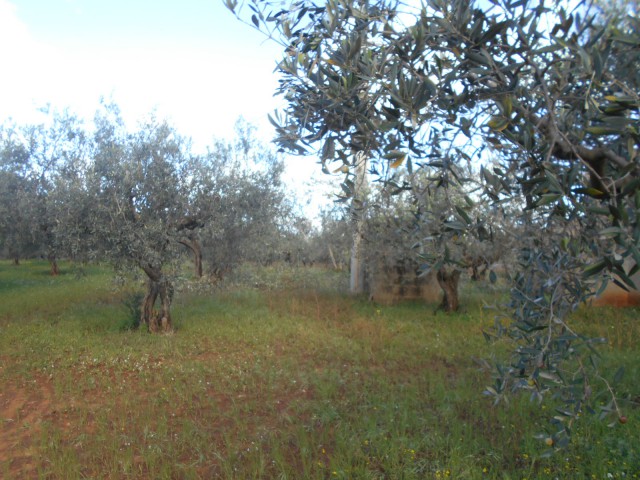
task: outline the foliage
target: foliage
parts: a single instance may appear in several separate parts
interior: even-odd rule
[[[329,207],[320,211],[317,217],[319,222],[313,222],[304,216],[304,212],[293,212],[287,228],[284,232],[280,243],[284,253],[283,260],[288,263],[298,266],[302,265],[306,266],[318,264],[326,267],[330,267],[337,271],[343,271],[349,263],[349,253],[351,237],[348,214],[345,212],[344,205],[336,203]]]
[[[123,319],[121,326],[122,330],[134,330],[139,328],[142,315],[141,306],[145,295],[138,291],[132,291],[124,296],[123,303],[129,314],[128,318]]]
[[[291,201],[287,198],[281,178],[284,167],[282,160],[256,138],[253,128],[243,120],[236,122],[236,137],[230,141],[217,140],[206,156],[200,160],[198,181],[200,190],[193,189],[193,198],[191,202],[197,210],[196,217],[206,221],[200,235],[205,257],[210,273],[216,277],[221,277],[243,262],[250,261],[264,263],[283,258],[282,238],[291,220]]]
[[[280,146],[294,152],[318,151],[325,165],[335,160],[346,174],[345,191],[353,184],[349,174],[354,152],[363,151],[372,158],[374,173],[405,165],[410,173],[415,166],[437,169],[432,182],[439,187],[465,181],[457,175],[458,166],[471,160],[484,184],[483,194],[497,204],[511,203],[521,212],[513,218],[526,234],[534,233],[537,240],[520,237],[523,249],[519,272],[515,272],[510,327],[497,329],[510,334],[518,355],[517,368],[498,369],[499,385],[515,387],[501,391],[529,389],[523,379],[533,377],[537,395],[558,391],[575,411],[598,407],[588,392],[589,376],[579,375],[583,392],[563,388],[575,380],[562,375],[563,362],[536,362],[541,356],[576,361],[585,368],[593,364],[591,348],[580,348],[579,336],[567,338],[567,315],[595,292],[593,283],[603,274],[611,276],[616,283],[635,288],[629,277],[640,269],[640,168],[638,164],[640,91],[640,20],[634,16],[612,15],[610,23],[602,17],[602,11],[579,4],[572,12],[562,2],[549,9],[543,4],[504,0],[481,2],[432,0],[416,6],[387,1],[331,0],[321,3],[299,0],[284,5],[266,0],[248,2],[249,14],[231,0],[226,5],[286,48],[279,69],[283,75],[279,92],[287,101],[286,116],[274,119]],[[625,269],[623,258],[632,258],[632,269]],[[535,378],[545,379],[540,387]]]
[[[115,262],[124,262],[123,267],[135,266],[144,269],[159,269],[175,255],[176,244],[169,238],[183,214],[181,198],[181,179],[185,177],[186,153],[183,146],[184,142],[168,125],[152,120],[138,131],[132,134],[125,130],[117,112],[105,112],[97,121],[94,161],[88,172],[87,187],[90,202],[94,202],[93,218],[89,219],[93,231],[99,240],[104,254]]]
[[[508,259],[513,247],[514,227],[503,206],[492,206],[482,198],[465,191],[466,186],[457,181],[451,182],[445,187],[433,188],[430,169],[421,169],[411,174],[396,170],[393,175],[380,181],[379,187],[374,189],[369,199],[371,203],[368,239],[368,255],[372,265],[381,261],[388,269],[405,265],[423,275],[433,273],[443,289],[442,308],[446,311],[455,311],[459,307],[458,284],[461,275],[471,270],[473,279],[477,281],[495,262]],[[492,281],[496,280],[496,275],[493,271],[489,276]]]
[[[350,243],[350,228],[347,214],[340,207],[336,206],[333,208],[322,212],[320,229],[314,240],[317,258],[323,263],[332,265],[336,270],[341,270],[348,264]]]
[[[189,154],[184,140],[167,123],[159,123],[152,118],[135,133],[126,131],[116,106],[107,106],[96,118],[93,160],[87,171],[84,202],[91,205],[90,216],[85,218],[100,258],[107,258],[118,268],[140,268],[149,278],[149,288],[143,304],[141,321],[148,325],[150,330],[171,330],[171,318],[169,310],[173,293],[171,282],[165,272],[166,266],[176,259],[178,228],[184,217],[186,192],[183,179],[188,175],[185,168]],[[161,312],[156,316],[153,309],[157,296],[161,301]]]
[[[0,133],[0,213],[0,240],[5,251],[17,264],[21,257],[45,253],[52,264],[52,273],[57,273],[57,257],[68,256],[83,263],[92,260],[109,261],[118,271],[143,271],[150,283],[141,308],[141,320],[152,330],[171,329],[170,307],[174,290],[173,285],[186,245],[194,256],[197,276],[202,276],[202,257],[204,253],[213,275],[219,275],[243,261],[273,261],[281,255],[281,239],[289,224],[291,209],[281,183],[282,161],[256,140],[253,127],[240,120],[237,125],[237,138],[231,142],[217,141],[205,156],[192,154],[190,142],[168,124],[151,116],[133,131],[125,124],[116,105],[104,105],[97,113],[93,127],[87,127],[71,114],[43,110],[43,123],[35,125],[5,125]],[[160,301],[160,312],[154,309],[158,297]]]
[[[27,162],[28,154],[24,146],[15,139],[16,133],[9,128],[5,128],[2,132],[2,142],[0,180],[0,239],[5,255],[11,257],[15,263],[19,263],[20,258],[24,258],[38,248],[38,231],[33,224],[37,186],[36,182],[29,174]]]
[[[83,162],[86,151],[86,138],[83,134],[80,121],[68,112],[52,112],[46,107],[42,112],[45,120],[39,124],[17,126],[10,124],[4,125],[2,134],[3,142],[2,151],[3,163],[2,192],[4,244],[6,251],[17,261],[21,256],[46,255],[52,266],[52,273],[57,274],[56,259],[68,245],[65,241],[65,235],[58,235],[57,228],[61,219],[71,211],[71,203],[59,198],[64,187],[69,185],[77,175],[78,165]]]

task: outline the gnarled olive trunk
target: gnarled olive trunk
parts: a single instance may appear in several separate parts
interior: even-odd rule
[[[443,292],[443,298],[440,306],[444,311],[449,312],[457,311],[459,307],[458,284],[459,286],[460,270],[453,270],[449,271],[444,267],[437,272],[437,280]]]
[[[140,324],[146,324],[150,333],[169,333],[173,331],[172,321],[170,311],[173,293],[173,288],[171,282],[164,276],[160,270],[148,267],[143,269],[149,278],[148,288],[142,303]],[[154,309],[155,305],[159,299],[159,310]]]
[[[189,216],[182,219],[177,226],[178,232],[183,232],[184,237],[177,241],[191,250],[194,256],[194,262],[195,274],[197,278],[201,278],[203,275],[202,258],[202,251],[201,246],[198,240],[197,231],[205,226],[205,222],[195,217]]]

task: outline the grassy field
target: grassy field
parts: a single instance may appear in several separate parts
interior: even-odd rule
[[[584,417],[575,429],[571,446],[546,459],[539,456],[548,448],[533,436],[548,429],[553,405],[538,406],[518,397],[509,404],[495,407],[480,393],[491,381],[491,373],[480,369],[476,360],[496,352],[485,343],[481,331],[493,322],[493,313],[482,308],[482,299],[495,300],[500,294],[487,287],[466,285],[463,310],[454,316],[435,312],[435,305],[380,306],[338,293],[345,280],[340,274],[318,270],[275,269],[238,274],[235,286],[211,292],[182,283],[173,307],[177,332],[167,337],[129,330],[132,313],[126,304],[140,286],[133,282],[116,288],[108,268],[90,267],[81,273],[64,264],[61,277],[51,278],[46,263],[26,262],[17,268],[5,261],[0,270],[0,479],[90,479],[286,479],[581,479],[640,478],[640,393],[640,325],[638,309],[583,308],[574,320],[580,329],[611,339],[602,350],[605,371],[624,365],[627,371],[619,390],[630,400],[621,402],[629,423],[610,427],[594,418]]]

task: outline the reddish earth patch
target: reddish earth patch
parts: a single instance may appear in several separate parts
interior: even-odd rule
[[[35,449],[35,444],[41,430],[41,423],[52,410],[53,387],[48,379],[35,377],[20,384],[5,384],[0,392],[0,420],[1,424],[0,441],[0,472],[8,473],[10,478],[34,478],[37,474],[38,460]]]
[[[83,414],[81,423],[79,401],[84,405],[100,405],[102,401],[99,392],[83,392],[82,399],[69,398],[65,402],[55,395],[53,382],[50,377],[40,374],[34,374],[27,379],[7,381],[0,385],[0,478],[15,479],[26,479],[37,478],[43,473],[38,471],[40,467],[44,467],[44,460],[41,456],[40,448],[46,432],[46,425],[60,432],[64,438],[80,431],[89,435],[95,432],[95,423],[91,409]]]
[[[627,291],[612,282],[607,285],[607,287],[601,295],[594,299],[593,304],[597,306],[604,306],[627,307],[640,306],[640,291],[636,290],[631,290]],[[636,278],[635,274],[633,278],[637,285],[640,278]]]
[[[106,407],[121,411],[126,408],[113,393],[106,394],[105,387],[116,385],[124,388],[137,399],[140,411],[149,410],[154,393],[160,390],[161,384],[141,384],[135,372],[117,372],[104,365],[86,367],[82,372],[72,372],[79,393],[61,396],[60,386],[47,376],[35,373],[27,379],[12,379],[0,382],[0,479],[32,479],[43,475],[48,466],[42,450],[48,448],[43,443],[50,432],[59,432],[58,442],[76,453],[85,474],[91,475],[95,467],[86,456],[85,445],[78,438],[96,433],[98,422],[95,415]],[[204,402],[198,396],[172,405],[174,412],[168,417],[170,433],[179,433],[183,419],[192,418],[206,424],[211,439],[212,451],[222,452],[226,449],[225,438],[233,437],[239,426],[230,414],[245,403],[262,406],[249,412],[251,419],[244,419],[240,427],[244,435],[259,438],[258,432],[278,432],[289,425],[289,416],[299,416],[297,402],[310,400],[314,395],[312,390],[288,386],[271,396],[269,402],[262,404],[255,399],[263,392],[250,392],[239,394],[217,391],[212,387],[204,391],[208,401]],[[217,461],[212,458],[198,469],[203,478],[216,478],[221,475]],[[132,460],[136,478],[150,479],[143,457],[136,451]],[[131,443],[143,445],[141,426],[137,424],[130,431]],[[185,464],[193,462],[190,452],[184,451],[178,460]],[[88,386],[86,376],[96,377],[95,387]],[[113,426],[119,432],[120,424]],[[154,425],[148,425],[151,431],[155,429]]]
[[[640,292],[632,291],[634,292],[626,292],[614,285],[615,288],[609,288],[599,297],[593,301],[593,305],[598,306],[630,307],[640,306]]]

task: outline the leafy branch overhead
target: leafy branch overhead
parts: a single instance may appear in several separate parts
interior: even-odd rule
[[[362,150],[374,156],[373,171],[405,162],[412,169],[412,159],[445,172],[462,159],[478,161],[494,158],[502,164],[501,174],[486,174],[486,191],[495,201],[514,195],[523,195],[529,208],[554,206],[567,212],[584,209],[586,197],[601,200],[602,207],[591,206],[593,213],[609,217],[613,226],[633,231],[639,202],[640,171],[637,154],[640,144],[639,88],[640,20],[629,15],[617,22],[606,22],[601,12],[580,6],[572,13],[561,7],[552,10],[541,5],[523,7],[521,2],[496,2],[483,6],[463,1],[451,2],[433,1],[415,8],[390,2],[330,1],[322,5],[298,0],[283,8],[280,3],[256,0],[248,4],[254,26],[285,45],[285,55],[278,67],[282,75],[278,92],[289,101],[284,115],[272,118],[281,148],[297,153],[317,151],[323,163],[339,162],[348,174],[354,152]],[[639,251],[620,235],[615,239],[639,264]],[[624,278],[627,274],[610,261],[613,270]]]
[[[484,10],[467,2],[431,2],[416,9],[385,1],[371,2],[344,0],[328,2],[320,7],[314,2],[296,1],[283,10],[278,2],[256,1],[249,3],[253,25],[286,45],[286,52],[278,67],[282,74],[279,91],[289,102],[285,118],[273,118],[281,147],[298,153],[318,149],[324,162],[338,160],[349,165],[353,150],[366,150],[391,160],[402,151],[419,158],[434,152],[434,130],[471,136],[480,135],[492,148],[529,154],[530,178],[540,178],[545,160],[581,162],[597,187],[582,194],[613,195],[638,178],[634,153],[639,141],[637,84],[638,20],[632,18],[629,30],[622,32],[613,26],[598,24],[590,12],[551,11],[541,6],[524,10],[518,2],[495,3]]]

